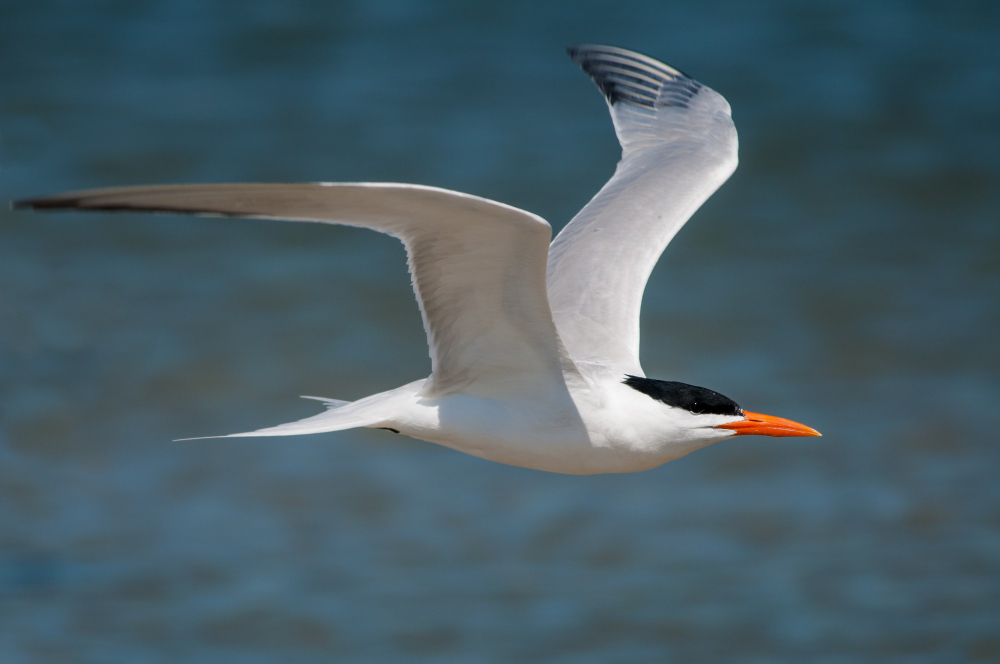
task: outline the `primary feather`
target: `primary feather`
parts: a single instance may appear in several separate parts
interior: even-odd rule
[[[552,313],[570,356],[577,362],[617,373],[644,376],[639,360],[639,316],[643,292],[650,273],[670,240],[712,193],[727,180],[737,166],[737,135],[726,99],[677,70],[645,56],[613,47],[585,45],[569,49],[572,57],[596,83],[606,97],[623,154],[613,177],[558,235],[549,250],[547,292]]]
[[[23,201],[17,206],[38,209],[73,209],[111,211],[141,211],[320,222],[364,227],[392,235],[403,242],[427,337],[433,372],[423,391],[429,395],[444,395],[461,389],[486,391],[514,376],[531,376],[562,383],[564,370],[572,370],[572,361],[561,352],[546,298],[544,273],[551,228],[543,218],[508,205],[462,193],[421,185],[372,183],[325,183],[317,184],[231,184],[128,187],[82,191]]]

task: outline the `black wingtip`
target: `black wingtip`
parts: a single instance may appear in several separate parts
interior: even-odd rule
[[[585,44],[574,44],[566,47],[566,53],[577,64],[582,66],[586,58],[586,53],[593,45]]]
[[[583,44],[567,48],[570,56],[595,83],[612,106],[622,103],[654,112],[659,107],[673,107],[688,108],[690,100],[702,86],[678,69],[643,54],[618,47],[590,44]]]
[[[65,201],[65,199],[58,199],[42,197],[30,198],[17,200],[10,203],[10,210],[32,210],[59,209],[73,206]]]
[[[70,209],[82,206],[83,197],[76,192],[68,192],[61,194],[38,196],[16,200],[11,203],[11,209],[51,210],[58,209]]]
[[[12,201],[11,210],[52,211],[126,212],[178,213],[177,214],[191,213],[193,211],[162,206],[153,206],[124,203],[105,202],[99,199],[94,199],[76,195],[55,195],[55,196],[31,198]],[[240,216],[239,214],[213,213],[222,216]]]

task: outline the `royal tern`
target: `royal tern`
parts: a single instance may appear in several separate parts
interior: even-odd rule
[[[352,402],[323,398],[327,411],[299,421],[232,436],[281,436],[335,431],[358,427],[386,429],[498,462],[559,473],[584,474],[639,471],[653,468],[720,440],[739,435],[819,436],[816,430],[789,420],[749,412],[718,392],[682,383],[646,378],[639,361],[639,311],[647,278],[670,239],[737,167],[737,137],[728,103],[721,95],[668,65],[635,52],[607,46],[581,45],[568,52],[605,94],[623,154],[613,177],[550,244],[551,226],[535,214],[483,198],[428,186],[373,183],[243,184],[130,187],[81,191],[21,201],[14,206],[39,210],[141,211],[275,219],[352,225],[384,232],[403,242],[429,345],[432,369],[430,377]]]

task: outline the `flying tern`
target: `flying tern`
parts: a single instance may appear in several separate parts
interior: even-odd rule
[[[645,377],[639,361],[639,312],[646,281],[666,245],[707,198],[730,177],[737,165],[737,134],[725,98],[676,69],[639,53],[609,46],[583,45],[568,49],[570,55],[594,81],[607,100],[623,154],[613,177],[552,241],[549,223],[530,212],[480,197],[429,186],[388,183],[229,184],[130,187],[89,190],[19,201],[14,206],[39,210],[140,211],[317,222],[365,227],[402,240],[429,347],[432,370],[428,377],[354,402],[320,398],[327,411],[305,419],[234,436],[281,436],[336,431],[359,427],[385,429],[505,464],[567,474],[621,473],[650,469],[718,441],[740,435],[819,436],[813,428],[788,420],[746,411],[728,397],[703,387]]]

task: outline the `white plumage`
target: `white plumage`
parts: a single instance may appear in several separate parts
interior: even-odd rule
[[[744,433],[772,435],[819,435],[812,429],[789,421],[745,412],[731,400],[703,388],[645,378],[639,362],[639,311],[646,280],[667,243],[706,199],[729,177],[737,165],[737,135],[725,99],[671,67],[636,53],[606,46],[579,46],[569,52],[606,95],[623,154],[614,176],[549,245],[552,230],[546,221],[526,211],[475,196],[426,186],[370,183],[181,185],[92,190],[24,201],[16,205],[36,209],[128,210],[265,218],[353,225],[386,233],[403,241],[430,349],[433,370],[429,378],[353,402],[324,399],[328,411],[300,421],[233,436],[280,436],[366,427],[385,428],[499,462],[563,473],[627,472],[651,468],[723,438]]]

